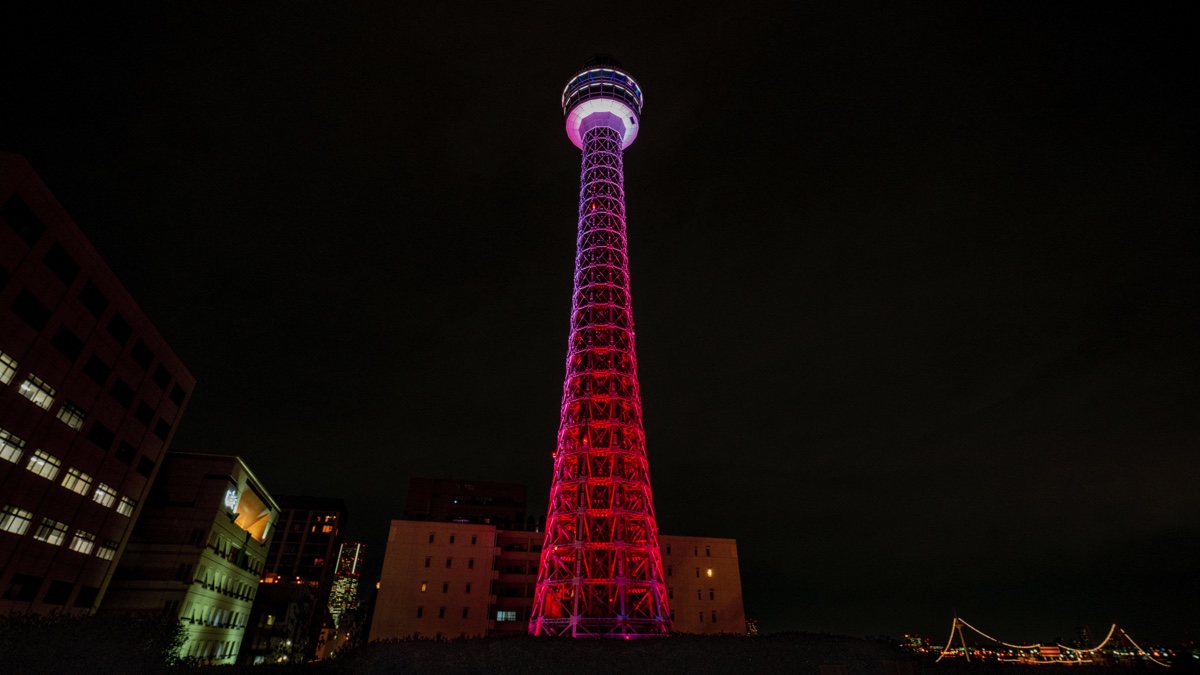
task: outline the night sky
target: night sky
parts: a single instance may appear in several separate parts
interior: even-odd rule
[[[659,526],[663,533],[737,538],[747,613],[766,631],[807,630],[865,635],[919,632],[944,641],[954,611],[1003,640],[1071,639],[1080,623],[1101,634],[1114,619],[1139,640],[1200,639],[1200,293],[1195,41],[1182,14],[1130,5],[1118,13],[1079,3],[925,3],[918,6],[627,4],[208,2],[96,5],[4,17],[0,26],[0,149],[25,155],[199,380],[174,448],[241,454],[272,493],[345,497],[351,510],[349,535],[368,544],[370,582],[379,571],[389,518],[399,515],[410,476],[444,476],[528,483],[534,512],[544,512],[559,413],[571,293],[580,154],[564,135],[559,96],[567,80],[593,52],[615,53],[646,90],[644,129],[625,155],[632,279],[645,424]]]

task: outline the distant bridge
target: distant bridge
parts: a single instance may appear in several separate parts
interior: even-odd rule
[[[970,649],[967,645],[963,629],[966,628],[994,643],[1009,648],[1011,658],[1003,658],[997,655],[997,660],[1025,663],[1051,663],[1080,664],[1095,663],[1094,657],[1099,654],[1121,658],[1131,656],[1139,656],[1163,667],[1171,667],[1144,650],[1122,629],[1114,623],[1103,641],[1091,648],[1076,648],[1056,643],[1048,645],[1039,643],[1033,644],[1012,644],[993,637],[979,630],[960,617],[955,616],[948,641],[935,662],[940,662],[944,657],[961,655],[970,662]],[[1117,646],[1126,641],[1133,651],[1127,652],[1118,651]],[[956,634],[962,647],[953,647]],[[1114,643],[1107,652],[1103,651],[1110,642]]]

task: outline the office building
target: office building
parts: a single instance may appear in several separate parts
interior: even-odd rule
[[[443,513],[449,520],[392,520],[370,628],[369,640],[386,639],[472,637],[527,633],[534,605],[539,562],[546,534],[540,531],[502,529],[491,523],[463,522],[462,514]],[[734,539],[660,535],[661,556],[676,632],[706,634],[745,634],[746,630],[736,546]],[[438,489],[438,499],[452,501],[469,486],[480,502],[499,495],[525,494],[526,488],[522,485],[473,481],[453,481],[457,489]],[[426,502],[432,490],[416,490],[418,502]],[[431,479],[413,479],[427,485]]]
[[[279,507],[240,457],[172,451],[167,456],[100,610],[104,614],[154,615],[183,621],[188,636],[180,654],[213,664],[234,664],[264,569],[270,539],[279,515]]]
[[[16,611],[90,613],[99,603],[194,389],[195,379],[29,164],[17,155],[0,153],[0,612]]]

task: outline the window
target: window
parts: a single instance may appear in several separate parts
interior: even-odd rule
[[[45,230],[45,226],[20,195],[13,194],[0,210],[0,215],[26,244],[31,248],[35,245]]]
[[[104,540],[100,547],[96,552],[96,556],[102,559],[109,560],[113,560],[116,551],[118,547],[118,542],[111,540]]]
[[[435,540],[435,533],[430,533],[428,537],[428,543],[432,544]]]
[[[697,591],[697,598],[698,600],[702,600],[702,592],[699,588]]]
[[[696,568],[696,577],[699,577],[700,575],[700,569],[698,568]]]
[[[69,546],[71,550],[87,555],[90,554],[95,546],[95,535],[86,532],[82,530],[77,530]]]
[[[171,428],[169,424],[164,420],[160,418],[155,425],[153,432],[160,440],[166,440]]]
[[[117,494],[115,490],[109,486],[103,483],[99,483],[96,488],[93,497],[94,501],[106,507],[110,507],[115,503]]]
[[[469,594],[470,592],[471,594],[471,583],[466,583],[465,586],[465,593]]]
[[[89,281],[80,292],[78,298],[80,302],[94,317],[99,318],[107,307],[109,303],[108,300],[93,282]]]
[[[454,544],[455,542],[456,536],[452,533],[449,537],[449,544]]]
[[[452,558],[447,558],[446,563],[446,568],[451,568],[452,564]]]
[[[154,416],[154,410],[144,401],[140,401],[134,414],[134,418],[146,426],[148,427]]]
[[[43,518],[42,522],[34,536],[35,539],[42,541],[55,546],[61,545],[66,538],[68,529],[67,525],[49,518]]]
[[[474,559],[469,559],[468,562],[468,569],[473,569],[474,567]]]
[[[667,575],[668,577],[672,576],[672,568],[669,564],[666,569]]]
[[[118,377],[114,381],[108,394],[124,408],[128,409],[132,404],[135,397],[135,393],[131,386],[122,379]]]
[[[69,255],[59,242],[55,242],[42,260],[46,265],[65,285],[70,286],[78,275],[80,268],[79,264]]]
[[[717,620],[717,616],[715,611],[711,611],[711,620],[714,624]]]
[[[25,382],[20,385],[20,393],[35,404],[48,411],[53,403],[53,401],[56,391],[46,383],[31,373],[28,376]]]
[[[463,620],[464,619],[468,618],[469,608],[470,607],[463,607],[462,616]]]
[[[669,588],[668,591],[668,598],[670,599],[674,599],[673,590],[673,588]]]
[[[707,578],[708,577],[713,577],[713,569],[709,567],[706,571]]]
[[[111,373],[112,368],[93,353],[89,358],[83,369],[83,373],[93,380],[97,385],[104,386]]]
[[[423,581],[421,584],[420,588],[420,592],[424,593],[427,592],[427,582]]]
[[[422,605],[417,607],[416,617],[418,618],[422,618],[423,614],[423,609]]]
[[[81,407],[69,401],[63,403],[56,415],[57,419],[63,422],[73,429],[78,430],[82,428],[86,413]]]
[[[39,332],[44,329],[51,316],[51,311],[40,301],[27,290],[22,290],[10,306],[13,312],[34,330]]]
[[[147,457],[143,456],[139,460],[135,470],[140,474],[148,478],[152,474],[154,467],[154,462]]]
[[[0,458],[15,463],[19,461],[23,453],[22,449],[25,445],[25,441],[6,430],[0,428]]]
[[[109,450],[116,439],[116,434],[110,429],[99,421],[94,421],[87,436],[88,440],[104,450]]]
[[[171,379],[171,376],[164,366],[160,363],[156,368],[152,376],[153,382],[158,385],[161,389],[165,390]]]
[[[715,597],[715,590],[713,589],[709,589],[709,599],[714,601]]]
[[[139,339],[131,350],[130,355],[135,362],[144,370],[148,369],[154,357],[153,353],[149,349],[142,340]]]
[[[426,557],[424,566],[428,569],[431,565],[431,557]]]
[[[671,549],[670,545],[667,545],[666,550],[666,554],[669,555],[671,554]]]
[[[106,330],[122,347],[126,344],[132,335],[132,329],[128,323],[119,312],[114,312],[107,325]],[[136,362],[136,354],[134,356]]]
[[[0,352],[0,384],[6,385],[11,383],[18,366],[18,362],[14,358],[7,354]]]
[[[37,450],[29,459],[27,469],[35,474],[53,481],[58,474],[61,467],[61,461],[57,458],[41,450]]]
[[[448,581],[443,583],[443,588],[442,592],[444,593],[448,593],[449,585]]]
[[[77,360],[81,354],[84,344],[82,340],[69,329],[65,326],[59,326],[51,340],[51,345],[63,355],[71,361]]]
[[[711,556],[711,548],[708,546],[706,546],[706,556]]]
[[[187,392],[176,383],[173,387],[169,397],[172,402],[179,406],[183,405]]]
[[[498,610],[496,613],[496,621],[517,621],[517,612],[514,610]]]
[[[44,579],[22,574],[13,574],[9,588],[4,595],[4,599],[31,601],[36,595]]]
[[[0,531],[9,532],[18,535],[23,535],[27,530],[33,516],[32,512],[10,505],[6,505],[0,512]]]
[[[116,510],[120,514],[124,516],[131,517],[136,506],[137,502],[126,496],[122,496]]]
[[[472,534],[471,539],[471,545],[475,545],[477,542],[477,536]]]
[[[81,495],[87,495],[91,484],[91,477],[75,468],[69,468],[62,481],[62,486]]]
[[[699,622],[702,623],[704,622],[704,614],[703,612],[699,612]]]
[[[126,465],[130,465],[136,456],[136,448],[127,442],[123,440],[119,443],[118,448],[114,454],[117,459]]]
[[[444,606],[439,608],[439,614],[438,618],[445,618],[445,612],[446,608]]]

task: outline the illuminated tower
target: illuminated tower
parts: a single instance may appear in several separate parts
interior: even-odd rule
[[[583,151],[574,289],[566,373],[545,537],[529,630],[534,635],[632,637],[669,634],[671,624],[648,473],[637,375],[628,267],[621,151],[636,138],[644,99],[635,81],[612,58],[596,57],[569,81],[562,95],[568,137]]]

